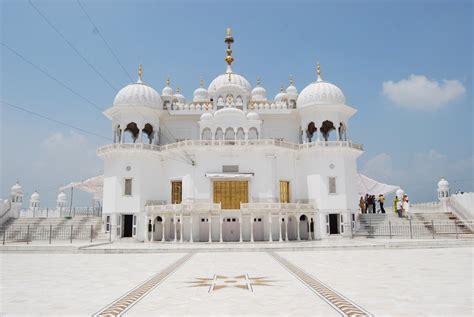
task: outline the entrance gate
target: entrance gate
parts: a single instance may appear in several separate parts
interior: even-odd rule
[[[214,203],[221,203],[221,209],[240,209],[240,203],[248,203],[248,181],[213,181],[214,191],[213,199]]]

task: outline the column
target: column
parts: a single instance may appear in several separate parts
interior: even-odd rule
[[[299,215],[297,215],[297,239],[298,241],[302,240],[300,238],[300,231],[299,227],[300,223]]]
[[[162,241],[163,243],[165,240],[165,216],[162,216]]]
[[[286,213],[285,218],[285,241],[289,241],[288,234],[288,224],[289,218],[288,213]]]
[[[251,242],[254,242],[254,238],[253,227],[254,220],[253,213],[251,213],[250,222],[251,238]]]
[[[239,242],[242,243],[243,241],[242,233],[243,225],[243,216],[244,215],[240,214],[239,221]]]
[[[212,241],[212,214],[209,214],[208,219],[208,232],[209,236],[208,241],[210,244]]]
[[[190,218],[190,241],[191,243],[195,242],[193,240],[193,218],[191,213]]]
[[[154,240],[155,223],[156,218],[155,215],[152,219],[151,226],[151,242],[155,241]]]
[[[118,143],[122,143],[120,144],[124,143],[124,129],[120,129],[120,142]]]
[[[335,131],[336,129],[336,139],[337,141],[341,141],[340,133],[339,128],[336,127]]]
[[[177,219],[176,215],[173,216],[174,232],[174,242],[178,241],[177,240]]]
[[[308,221],[308,240],[312,240],[311,229],[311,218],[307,217]]]
[[[282,242],[282,232],[281,228],[282,222],[282,216],[280,212],[278,216],[279,217],[278,221],[279,225],[279,242]]]
[[[150,242],[150,233],[148,232],[149,230],[150,217],[146,217],[145,234],[145,242]],[[109,228],[110,230],[110,227]]]
[[[223,219],[220,215],[219,223],[220,239],[221,244],[223,241],[223,233],[222,229],[223,223]]]
[[[269,217],[269,223],[268,221],[269,227],[269,242],[273,242],[272,233],[272,215],[270,212]]]
[[[183,227],[184,229],[183,222],[183,218],[181,213],[179,219],[180,217],[180,241],[182,244],[183,240]]]

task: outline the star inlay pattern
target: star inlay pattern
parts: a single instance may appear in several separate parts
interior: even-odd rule
[[[200,278],[202,277],[195,278],[195,281],[187,282],[193,285],[189,287],[207,287],[209,292],[216,291],[225,288],[236,288],[245,290],[253,292],[253,286],[272,286],[271,282],[272,283],[277,281],[268,279],[267,277],[250,277],[246,274],[241,275],[232,277],[220,275],[215,275],[209,278]]]

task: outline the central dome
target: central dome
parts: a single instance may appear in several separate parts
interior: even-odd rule
[[[234,117],[241,118],[245,118],[245,113],[241,110],[237,108],[231,107],[226,107],[219,110],[214,113],[214,116],[217,120],[217,118],[225,118]]]
[[[232,72],[232,70],[229,66],[227,72],[216,77],[210,84],[208,89],[209,93],[214,94],[219,90],[224,87],[229,87],[234,86],[239,88],[243,90],[247,93],[251,93],[251,85],[248,80],[244,77],[238,74]]]

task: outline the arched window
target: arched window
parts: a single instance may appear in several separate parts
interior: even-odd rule
[[[234,128],[227,128],[225,132],[225,139],[228,140],[235,140],[235,133],[233,129]]]
[[[154,130],[152,125],[148,123],[147,123],[142,131],[142,138],[142,142],[145,143],[152,144],[154,137]],[[146,137],[143,136],[146,135]],[[143,140],[144,139],[145,137],[145,140]]]
[[[223,132],[221,128],[217,128],[215,136],[216,141],[217,140],[222,140],[223,138]]]
[[[249,129],[248,135],[248,139],[258,139],[258,130],[254,127],[253,127]]]
[[[335,130],[334,124],[331,121],[327,120],[322,123],[322,125],[320,131],[323,137],[324,141],[329,141],[331,138],[331,131]],[[335,139],[335,137],[332,138]]]
[[[217,109],[220,109],[224,107],[224,98],[221,96],[219,96],[217,100]]]
[[[238,128],[237,132],[236,137],[238,140],[244,140],[245,138],[245,134],[243,128]]]
[[[139,134],[139,130],[136,123],[134,122],[132,122],[128,124],[125,130],[124,137],[124,143],[135,143],[137,139]]]
[[[204,140],[211,140],[212,138],[212,133],[210,129],[211,128],[205,128],[204,130],[203,128],[201,139]]]
[[[309,142],[313,142],[317,140],[317,129],[314,122],[310,122],[308,125],[307,130],[307,137]]]

